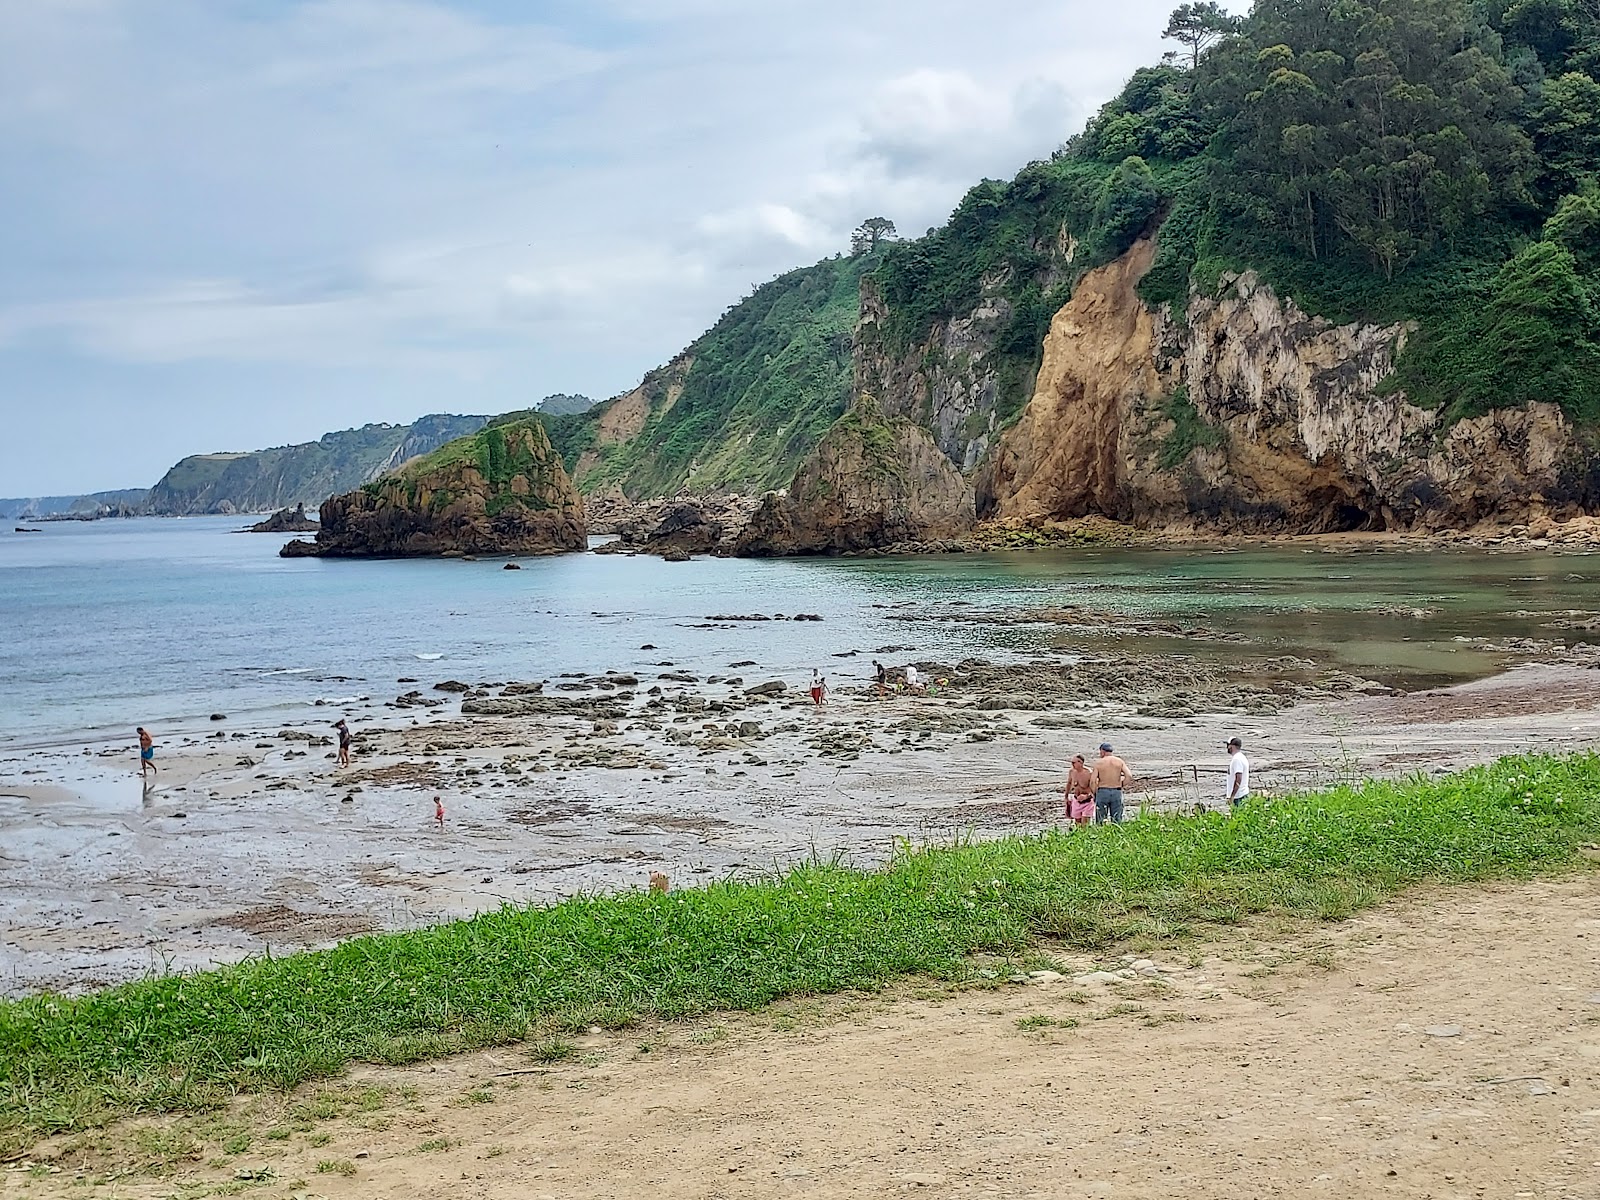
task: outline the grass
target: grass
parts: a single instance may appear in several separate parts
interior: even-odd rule
[[[0,1004],[0,1148],[20,1146],[42,1134],[87,1128],[123,1115],[216,1107],[242,1091],[280,1089],[338,1075],[355,1062],[394,1064],[569,1030],[764,1006],[781,997],[874,988],[911,973],[951,981],[971,978],[973,953],[1025,956],[1037,936],[1089,950],[1136,938],[1166,940],[1263,912],[1338,919],[1412,884],[1524,877],[1578,866],[1580,845],[1600,838],[1600,755],[1516,758],[1439,779],[1374,782],[1247,808],[1236,817],[1145,818],[1127,825],[921,850],[904,847],[882,871],[815,862],[762,882],[722,882],[700,890],[574,898],[552,906],[514,907],[439,927],[356,939],[331,949],[136,982],[72,1000],[47,994]],[[363,1106],[363,1092],[308,1102],[305,1116]],[[533,1057],[553,1061],[572,1052],[568,1043],[535,1040]]]

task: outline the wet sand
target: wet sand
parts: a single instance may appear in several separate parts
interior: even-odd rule
[[[1110,737],[1141,779],[1128,804],[1166,810],[1220,802],[1227,735],[1240,734],[1252,759],[1256,792],[1265,795],[1357,777],[1446,771],[1522,750],[1572,750],[1600,742],[1600,670],[1545,661],[1444,691],[1391,696],[1350,677],[1279,662],[1277,676],[1200,674],[1150,689],[1177,658],[1138,660],[1130,686],[1100,704],[1083,700],[1075,669],[1041,663],[968,670],[934,696],[875,697],[869,689],[840,689],[819,712],[795,689],[776,699],[745,694],[767,679],[748,669],[728,679],[589,677],[441,692],[424,680],[385,698],[262,729],[157,730],[160,777],[144,791],[131,747],[75,744],[10,753],[0,764],[0,810],[9,834],[0,855],[0,987],[7,993],[88,989],[144,975],[323,944],[366,931],[414,927],[512,903],[643,887],[656,870],[681,887],[736,873],[758,873],[813,855],[879,862],[899,837],[917,842],[1035,830],[1063,823],[1059,791],[1067,757]],[[337,767],[330,724],[342,710],[358,734],[351,768]],[[433,795],[446,804],[446,828],[434,827]]]

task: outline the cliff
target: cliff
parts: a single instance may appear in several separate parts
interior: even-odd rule
[[[180,461],[150,490],[144,508],[154,515],[191,515],[208,513],[273,512],[300,504],[316,505],[332,494],[348,491],[393,471],[409,459],[429,453],[448,442],[483,428],[488,417],[438,414],[426,416],[409,425],[374,424],[324,435],[316,441],[250,452],[194,455]]]
[[[586,544],[583,505],[539,421],[526,418],[490,425],[478,433],[457,440],[364,487],[326,500],[321,507],[321,526],[315,542],[291,541],[280,553],[287,557],[397,557],[463,554],[541,554],[583,549]]]
[[[1157,252],[1148,238],[1113,263],[1090,272],[1051,323],[1033,397],[977,477],[978,507],[982,515],[1026,522],[1099,514],[1144,526],[1202,526],[1224,530],[1305,532],[1460,527],[1490,518],[1511,523],[1548,511],[1575,511],[1600,505],[1589,450],[1557,406],[1539,403],[1449,422],[1441,409],[1420,407],[1383,385],[1411,329],[1407,324],[1335,324],[1301,310],[1251,273],[1223,275],[1213,295],[1193,295],[1180,315],[1146,305],[1136,290]]]
[[[971,530],[975,508],[971,488],[922,427],[903,417],[888,417],[872,397],[861,397],[833,426],[797,472],[787,494],[769,493],[738,540],[735,553],[745,556],[830,554],[955,537]]]

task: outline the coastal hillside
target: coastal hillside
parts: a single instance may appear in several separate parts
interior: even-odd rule
[[[148,495],[148,488],[111,490],[83,495],[6,498],[0,498],[0,519],[28,519],[66,516],[88,518],[100,516],[133,514],[141,509]]]
[[[332,494],[350,490],[398,468],[407,460],[433,451],[448,442],[483,428],[487,417],[432,414],[409,425],[374,424],[327,434],[316,441],[245,453],[218,453],[189,456],[176,464],[152,487],[143,507],[149,514],[160,515],[274,511],[300,504],[315,506]]]
[[[855,256],[831,258],[777,277],[730,308],[708,332],[630,391],[578,415],[540,415],[578,488],[586,494],[605,492],[637,500],[688,493],[755,492],[786,486],[798,465],[848,405],[853,371],[852,332],[857,322],[861,276],[878,258],[871,248],[862,248]]]
[[[1510,5],[1497,0],[1403,0],[1335,6],[1264,0],[1242,20],[1204,3],[1177,9],[1167,31],[1182,51],[1142,71],[1051,159],[972,188],[945,226],[918,240],[889,244],[863,279],[853,387],[923,427],[972,484],[976,516],[1039,522],[1094,513],[1134,523],[1296,531],[1454,526],[1600,508],[1600,81],[1600,14],[1579,0]]]

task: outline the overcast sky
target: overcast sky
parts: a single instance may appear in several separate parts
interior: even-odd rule
[[[850,229],[867,215],[886,214],[908,235],[940,223],[972,182],[1011,174],[1061,144],[1137,65],[1156,60],[1169,0],[875,0],[0,0],[0,497],[148,485],[183,454],[296,442],[369,421],[407,422],[428,411],[498,413],[557,391],[610,397],[674,354],[755,284],[846,247]]]

